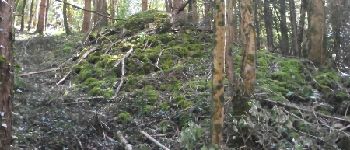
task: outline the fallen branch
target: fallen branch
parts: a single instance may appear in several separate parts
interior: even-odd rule
[[[119,140],[123,145],[125,150],[132,150],[132,145],[130,145],[126,139],[124,137],[120,131],[117,131],[117,136]]]
[[[97,50],[97,48],[95,47],[93,48],[92,48],[84,53],[82,56],[75,65],[72,66],[74,66],[78,64],[84,59],[91,53]],[[69,71],[58,83],[57,81],[56,85],[59,85],[65,81],[69,76],[72,72],[73,69],[71,67]]]
[[[311,113],[315,113],[317,115],[321,117],[332,119],[345,122],[349,124],[350,124],[350,120],[342,119],[344,118],[335,117],[327,115],[317,112],[310,110],[305,109],[295,106],[279,102],[274,101],[269,99],[257,99],[257,100],[266,102],[274,105],[290,108],[298,110],[305,112]]]
[[[43,73],[55,71],[59,70],[61,68],[49,68],[51,69],[46,69],[41,71],[33,72],[28,72],[20,74],[19,75],[20,77],[29,76],[31,75]]]
[[[169,150],[170,150],[170,149],[166,147],[162,144],[147,133],[144,131],[140,131],[141,135],[142,134],[147,138],[158,146],[162,148],[162,149]]]

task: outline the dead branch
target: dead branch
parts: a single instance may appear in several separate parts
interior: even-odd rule
[[[154,143],[158,146],[162,148],[162,149],[169,150],[170,150],[170,149],[166,147],[162,144],[147,133],[144,131],[140,131],[141,135],[142,134],[148,139]]]
[[[84,53],[80,58],[76,64],[72,66],[76,66],[77,65],[91,53],[97,50],[97,48],[95,47],[93,48],[92,48]],[[65,81],[69,76],[72,72],[73,70],[71,67],[69,71],[58,83],[57,81],[56,85],[59,85]]]
[[[43,73],[55,71],[59,70],[61,68],[49,68],[51,69],[47,69],[35,72],[28,72],[20,74],[19,75],[20,77],[29,76],[31,75]]]
[[[117,136],[119,140],[123,145],[125,150],[132,150],[132,145],[130,145],[126,139],[124,137],[120,131],[117,131]]]
[[[279,102],[274,101],[269,99],[258,99],[256,100],[262,101],[275,105],[289,108],[298,110],[309,113],[314,113],[319,116],[322,117],[335,120],[342,121],[347,123],[350,124],[350,120],[345,119],[337,117],[335,117],[327,115],[317,112],[315,112],[311,110],[309,110],[295,106]]]

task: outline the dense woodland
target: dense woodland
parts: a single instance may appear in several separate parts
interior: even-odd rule
[[[0,149],[124,149],[128,150],[175,149],[201,150],[224,149],[350,149],[350,12],[350,0],[0,0]]]

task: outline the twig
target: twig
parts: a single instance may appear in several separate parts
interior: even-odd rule
[[[99,12],[91,10],[88,10],[76,5],[66,2],[64,2],[60,0],[56,0],[54,1],[60,2],[65,4],[70,5],[74,8],[89,12],[94,13],[100,16],[105,17],[109,19],[117,20],[121,20],[125,21],[125,19],[113,18],[109,16],[103,14]]]
[[[169,150],[170,150],[170,149],[166,147],[162,144],[147,133],[144,131],[140,131],[141,135],[142,134],[147,138],[158,146],[162,148],[162,149]]]
[[[97,50],[97,48],[95,47],[93,48],[92,48],[84,53],[82,56],[75,65],[72,66],[74,66],[78,64],[84,59],[91,53]],[[59,85],[65,81],[72,72],[73,69],[71,67],[70,70],[60,81],[55,84],[58,85]]]
[[[300,108],[296,106],[291,105],[282,103],[281,102],[277,102],[269,99],[257,99],[257,100],[266,102],[276,105],[290,108],[299,110],[304,112],[313,113],[314,113],[321,117],[337,120],[342,121],[348,123],[350,123],[350,120],[342,119],[344,118],[335,117],[327,115],[317,112],[313,112],[312,110],[308,110],[306,109]]]
[[[123,145],[125,150],[132,150],[132,145],[130,145],[126,139],[124,137],[120,131],[117,131],[117,136],[120,141]]]
[[[37,74],[49,72],[56,71],[60,69],[61,68],[49,68],[51,69],[46,69],[41,71],[33,72],[28,72],[20,74],[19,75],[20,77],[32,75]]]

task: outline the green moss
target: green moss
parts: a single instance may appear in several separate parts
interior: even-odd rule
[[[340,82],[340,78],[338,74],[337,73],[337,72],[331,70],[327,70],[329,71],[320,72],[314,76],[316,80],[320,85],[327,86],[330,88],[337,88],[338,83]]]
[[[182,109],[186,109],[192,107],[193,105],[193,103],[187,99],[182,95],[179,95],[179,93],[174,93],[173,95],[175,100],[178,107]]]
[[[142,30],[146,28],[149,24],[149,23],[153,23],[154,28],[159,32],[164,32],[170,29],[171,25],[170,24],[170,17],[167,13],[159,11],[153,10],[148,10],[150,11],[146,11],[138,13],[129,17],[126,21],[121,24],[118,24],[129,30],[132,32],[137,32]]]
[[[126,112],[122,112],[118,114],[118,119],[124,124],[129,123],[132,119],[132,117],[130,113]]]
[[[6,60],[4,56],[0,55],[0,64],[4,63]]]
[[[154,104],[159,98],[159,93],[158,91],[154,89],[154,87],[150,85],[146,85],[143,89],[143,96],[148,99],[149,104]]]

